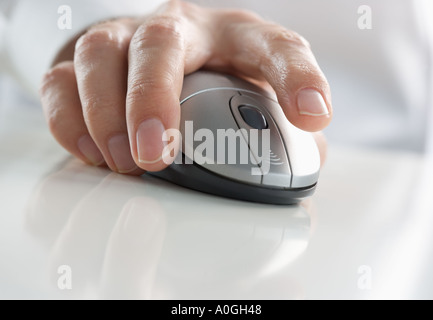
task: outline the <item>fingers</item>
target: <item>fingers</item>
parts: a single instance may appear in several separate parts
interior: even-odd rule
[[[185,71],[193,70],[203,65],[207,58],[207,44],[206,39],[199,44],[200,40],[208,38],[203,36],[203,32],[199,27],[199,23],[193,24],[182,12],[185,7],[176,1],[172,1],[156,15],[146,20],[144,24],[139,27],[130,44],[129,57],[128,91],[126,102],[126,112],[130,141],[135,162],[142,168],[149,171],[158,171],[166,167],[167,157],[163,152],[166,143],[162,141],[162,135],[166,129],[178,129],[180,118],[180,105],[179,100]],[[188,63],[184,62],[188,55]],[[195,46],[199,50],[192,50]]]
[[[62,165],[59,170],[49,175],[40,182],[32,193],[26,206],[26,228],[35,236],[40,239],[45,243],[52,244],[59,235],[60,232],[68,221],[70,213],[79,201],[95,187],[109,172],[105,170],[95,170],[93,167],[80,165],[79,161],[71,159]],[[78,183],[81,181],[86,181],[86,183]]]
[[[59,235],[51,251],[51,258],[50,265],[55,270],[62,265],[67,265],[71,267],[73,274],[73,289],[79,293],[83,292],[88,284],[100,279],[101,268],[104,263],[105,249],[113,229],[125,203],[138,194],[140,190],[134,186],[134,180],[140,178],[128,177],[120,177],[115,174],[109,174],[102,179],[98,176],[88,176],[86,182],[93,185],[93,189],[77,201]],[[66,189],[62,192],[67,194],[66,198],[71,196]],[[124,189],[125,183],[130,186]],[[112,200],[108,202],[104,201],[108,198]]]
[[[114,171],[126,174],[142,174],[131,155],[125,116],[125,106],[127,75],[128,64],[127,59],[127,54],[130,41],[135,29],[133,21],[116,21],[102,24],[93,28],[78,40],[75,52],[75,68],[80,98],[83,109],[84,120],[91,136],[102,153],[108,166]]]
[[[314,56],[307,41],[296,33],[275,24],[266,22],[250,13],[231,11],[230,13],[224,12],[216,15],[216,21],[213,25],[224,26],[219,32],[216,48],[217,52],[213,61],[208,62],[212,67],[219,64],[231,65],[239,72],[247,76],[257,78],[263,78],[271,84],[288,119],[296,126],[307,131],[319,131],[330,123],[332,116],[331,95],[329,85]]]
[[[106,247],[104,262],[101,278],[101,286],[104,299],[149,299],[155,296],[154,290],[155,277],[161,254],[165,238],[166,220],[165,214],[163,209],[157,201],[151,198],[140,197],[130,199],[123,209],[112,231]]]
[[[308,131],[319,131],[328,125],[332,117],[331,95],[328,83],[307,43],[302,37],[275,24],[266,22],[254,14],[242,11],[205,9],[183,1],[170,1],[156,13],[148,18],[139,26],[137,20],[123,19],[104,23],[90,29],[77,43],[73,62],[59,64],[45,78],[41,92],[45,113],[54,136],[70,152],[87,163],[95,165],[107,164],[113,171],[129,174],[143,174],[143,170],[156,171],[164,169],[172,156],[163,153],[167,142],[162,141],[163,133],[169,129],[178,129],[180,118],[179,96],[182,88],[184,75],[203,67],[214,68],[268,82],[275,91],[286,116],[295,126]]]
[[[101,165],[105,163],[103,156],[91,138],[87,129],[83,116],[77,86],[73,63],[71,62],[64,62],[53,68],[43,79],[41,89],[41,100],[44,112],[46,118],[51,132],[58,142],[73,155],[87,163],[96,166]]]

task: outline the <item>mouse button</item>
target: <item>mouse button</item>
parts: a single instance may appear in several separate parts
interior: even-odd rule
[[[218,130],[225,130],[232,129],[237,130],[237,125],[228,107],[230,100],[234,93],[232,90],[219,90],[215,91],[209,91],[195,95],[182,103],[181,108],[181,116],[180,129],[182,137],[182,149],[188,156],[192,157],[196,148],[203,142],[214,140],[217,138]],[[214,153],[211,157],[208,162],[217,161],[214,157],[218,153]]]
[[[262,130],[268,128],[268,120],[262,110],[264,109],[260,107],[260,102],[253,98],[249,96],[236,92],[234,96],[230,99],[230,108],[235,119],[237,123],[240,128],[249,129],[257,129]]]
[[[239,78],[229,75],[211,71],[207,71],[201,70],[188,75],[184,79],[183,87],[182,92],[180,97],[180,101],[183,101],[194,95],[199,92],[203,92],[209,90],[218,89],[222,89],[235,88],[238,90],[245,90],[253,92],[257,92],[266,96],[270,94],[258,86]]]
[[[210,129],[215,127],[228,128],[237,128],[237,126],[233,119],[233,117],[228,107],[231,99],[236,92],[237,91],[226,89],[228,90],[210,90],[196,94],[183,101],[181,105],[181,120],[186,121],[194,121],[195,127],[208,128]]]
[[[316,184],[318,179],[320,170],[320,155],[316,144],[311,134],[303,131],[292,125],[287,119],[280,105],[275,101],[266,97],[254,95],[254,99],[259,102],[258,107],[265,106],[263,113],[268,113],[268,118],[271,118],[275,123],[282,140],[282,145],[284,145],[287,157],[290,164],[292,179],[291,188],[303,188]]]
[[[320,167],[320,154],[316,143],[311,133],[305,132],[292,125],[288,120],[284,119],[288,124],[280,127],[289,157],[292,170],[292,188],[303,188],[316,184],[319,177]]]
[[[241,105],[238,107],[241,115],[246,124],[255,129],[261,130],[266,129],[268,128],[268,124],[266,119],[262,112],[254,106],[248,105],[244,104],[246,105]]]
[[[205,92],[210,89],[223,88],[228,88],[233,87],[232,83],[229,78],[221,74],[217,73],[201,71],[200,72],[196,72],[186,76],[184,79],[182,91],[180,98],[181,101],[185,100],[194,95],[198,92]]]
[[[236,94],[236,91],[228,90],[213,90],[198,94],[185,101],[182,105],[181,119],[182,149],[184,153],[189,159],[193,159],[195,163],[212,172],[226,178],[252,184],[260,184],[261,182],[261,171],[256,162],[250,160],[254,157],[250,155],[248,143],[242,133],[239,129],[234,119],[229,106],[230,99]],[[259,174],[251,174],[258,171],[260,172]]]
[[[232,111],[240,127],[248,130],[249,134],[248,140],[251,151],[254,155],[256,160],[261,166],[263,177],[262,184],[268,186],[275,187],[290,188],[292,175],[290,164],[282,137],[281,136],[277,125],[268,109],[280,107],[274,101],[260,95],[249,96],[251,94],[242,92],[242,95],[239,94],[232,98],[231,103]],[[260,114],[266,119],[266,129],[260,130],[254,136],[251,131],[251,126],[247,124],[243,120],[239,121],[239,115],[241,116],[242,105],[253,105],[256,109],[260,110]]]

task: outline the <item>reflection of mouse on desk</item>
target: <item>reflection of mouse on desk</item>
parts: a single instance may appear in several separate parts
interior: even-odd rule
[[[302,131],[290,124],[280,106],[269,93],[248,82],[234,77],[211,72],[200,71],[186,77],[181,98],[181,126],[182,146],[175,163],[165,170],[152,174],[179,185],[203,192],[231,198],[256,202],[276,204],[294,204],[313,194],[317,183],[320,167],[320,155],[316,144],[311,134]]]

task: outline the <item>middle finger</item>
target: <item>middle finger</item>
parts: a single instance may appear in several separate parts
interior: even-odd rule
[[[75,65],[80,98],[82,103],[84,118],[90,133],[97,146],[101,151],[109,167],[114,171],[127,174],[139,174],[143,172],[136,165],[131,155],[125,117],[125,102],[126,96],[128,63],[127,56],[129,43],[135,30],[135,23],[131,20],[118,20],[98,25],[81,37],[77,43],[75,54]]]

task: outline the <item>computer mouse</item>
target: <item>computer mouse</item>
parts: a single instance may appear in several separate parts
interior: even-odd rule
[[[318,181],[320,169],[320,156],[318,148],[311,134],[298,129],[289,122],[276,99],[272,94],[249,82],[234,76],[208,71],[199,71],[185,77],[180,99],[181,107],[181,117],[179,146],[180,150],[174,163],[165,170],[151,174],[181,186],[202,192],[234,199],[271,204],[295,204],[314,193]]]

